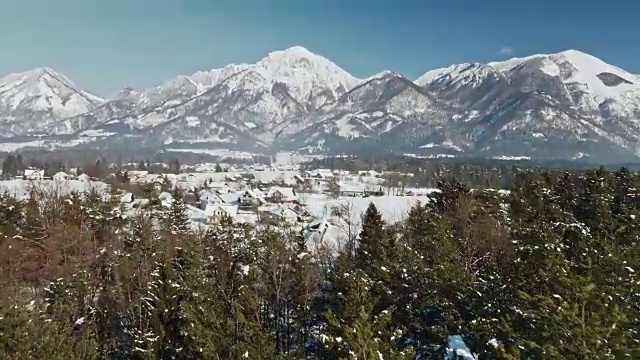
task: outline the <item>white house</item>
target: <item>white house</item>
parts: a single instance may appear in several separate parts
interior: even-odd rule
[[[212,192],[223,193],[228,193],[229,191],[229,184],[225,182],[211,182],[207,184],[206,185],[207,189],[211,190]]]
[[[70,176],[64,172],[59,172],[53,175],[53,180],[56,181],[66,181],[70,179]]]
[[[208,218],[219,219],[226,216],[230,217],[231,219],[235,219],[238,212],[238,205],[217,204],[208,205],[205,209],[205,213]]]
[[[128,192],[130,193],[125,193],[121,198],[121,203],[133,203],[135,199],[133,193],[132,193]]]
[[[295,213],[300,221],[307,221],[311,219],[312,215],[305,208],[300,205],[296,204],[293,204],[288,207],[289,210]]]
[[[144,182],[149,173],[148,171],[135,170],[131,170],[127,172],[127,175],[132,183],[135,182],[135,183]]]
[[[232,205],[238,205],[240,202],[241,193],[234,192],[230,192],[230,193],[221,194],[217,194],[218,198],[221,199],[222,203]]]
[[[255,206],[264,204],[266,202],[262,193],[258,190],[247,190],[240,196],[239,201],[242,206]]]
[[[298,215],[291,209],[285,205],[270,204],[259,208],[259,212],[260,211],[268,216],[269,221],[276,221],[283,220],[290,223],[296,223],[298,220]]]
[[[340,243],[346,240],[344,232],[340,227],[336,226],[325,220],[323,220],[306,227],[303,231],[303,235],[305,238],[308,248],[312,251],[316,251],[323,248],[338,249]]]
[[[24,177],[29,180],[42,180],[44,177],[44,170],[34,169],[25,169],[24,173]]]
[[[207,205],[223,204],[224,202],[219,195],[207,190],[201,190],[198,195],[199,197],[200,208],[205,209]]]
[[[306,172],[306,176],[310,178],[321,179],[326,179],[330,178],[334,176],[332,172],[330,170],[318,169],[313,171],[308,171]]]
[[[166,192],[161,192],[158,197],[164,207],[170,207],[172,204],[174,200],[172,195],[170,193]]]

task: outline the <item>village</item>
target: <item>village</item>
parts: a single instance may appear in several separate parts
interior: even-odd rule
[[[59,191],[85,191],[92,188],[107,194],[114,184],[128,183],[120,189],[121,201],[127,212],[133,213],[148,201],[141,189],[153,189],[164,206],[170,207],[173,200],[173,191],[177,189],[184,195],[188,214],[194,227],[206,228],[208,223],[227,217],[235,221],[253,224],[282,224],[302,230],[305,235],[316,243],[329,243],[337,246],[347,238],[352,238],[359,229],[362,215],[370,203],[374,202],[388,222],[400,221],[414,203],[429,201],[428,196],[435,189],[399,188],[390,187],[386,179],[387,174],[371,170],[354,173],[345,170],[317,169],[304,169],[299,165],[236,165],[224,163],[181,166],[181,173],[153,173],[146,170],[125,170],[112,166],[111,171],[104,179],[91,177],[74,169],[67,172],[58,172],[47,178],[43,169],[25,169],[22,175],[0,182],[0,191],[19,197],[26,197],[32,187],[54,187]]]

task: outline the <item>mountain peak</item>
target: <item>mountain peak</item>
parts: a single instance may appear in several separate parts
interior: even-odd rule
[[[366,83],[372,80],[387,80],[393,78],[403,78],[404,76],[398,72],[395,71],[385,70],[373,75],[368,77],[364,79],[359,83],[363,84]]]
[[[555,54],[546,55],[546,57],[553,59],[561,59],[577,64],[598,64],[599,67],[603,65],[607,66],[611,66],[602,60],[590,54],[577,50],[573,49],[569,49]],[[538,55],[544,57],[545,55]]]
[[[302,46],[296,45],[285,49],[271,52],[268,56],[282,56],[287,55],[285,56],[304,57],[315,57],[319,55],[313,53],[306,48]]]
[[[24,75],[29,77],[34,76],[32,77],[37,77],[45,75],[55,76],[56,72],[52,69],[48,67],[40,67],[42,68],[38,68],[30,70],[25,72]]]
[[[292,96],[299,101],[306,98],[315,90],[327,89],[333,92],[337,91],[341,94],[357,85],[361,81],[325,57],[315,54],[301,46],[294,46],[286,49],[272,52],[255,64],[246,66],[250,70],[257,73],[266,80],[268,84],[279,83],[287,84]]]
[[[324,57],[316,54],[301,46],[293,46],[286,49],[271,52],[256,64],[260,66],[271,67],[282,67],[282,66],[295,68],[304,66],[332,68],[338,68],[338,66],[331,61]]]
[[[38,83],[44,82],[47,84],[41,85],[46,87],[65,88],[70,91],[76,92],[86,97],[91,101],[97,102],[101,102],[104,100],[89,93],[83,91],[72,81],[69,78],[49,67],[41,67],[26,71],[10,74],[0,79],[0,86],[5,87],[12,87],[16,86],[25,87],[39,87]]]
[[[18,79],[25,79],[38,80],[43,76],[47,76],[58,79],[59,81],[63,81],[68,83],[72,83],[68,78],[60,73],[49,67],[41,67],[33,69],[22,72],[14,73],[7,75],[4,79],[10,79],[11,81],[15,81]]]
[[[23,72],[10,74],[0,79],[0,113],[10,119],[14,117],[20,121],[11,125],[8,129],[0,129],[5,135],[22,134],[40,130],[58,121],[90,111],[104,102],[105,100],[81,89],[65,76],[48,67],[42,67]]]
[[[577,56],[586,56],[593,57],[593,56],[585,52],[575,49],[569,49],[567,50],[562,51],[556,54],[558,54],[558,55]]]
[[[138,93],[134,88],[130,86],[126,86],[118,92],[110,97],[108,98],[111,100],[116,100],[114,101],[123,100],[137,95]]]

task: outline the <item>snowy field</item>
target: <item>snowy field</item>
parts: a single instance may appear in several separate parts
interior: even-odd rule
[[[319,194],[306,194],[310,196],[302,199],[313,219],[310,224],[310,228],[306,232],[307,246],[312,251],[320,246],[335,249],[340,248],[347,239],[357,236],[360,231],[364,214],[371,203],[375,205],[384,220],[390,224],[402,221],[406,216],[411,207],[418,203],[425,203],[431,200],[426,196],[388,196],[361,198],[355,197],[342,197],[335,199],[331,199]],[[340,209],[344,214],[336,215],[332,209]]]
[[[71,147],[81,144],[96,140],[95,138],[89,137],[82,137],[82,138],[66,140],[67,141],[57,140],[36,140],[21,142],[12,142],[0,143],[0,151],[5,152],[14,152],[21,149],[31,148],[35,148],[49,150]]]
[[[429,201],[428,196],[386,196],[362,198],[356,197],[341,197],[337,199],[330,199],[323,195],[311,194],[305,201],[307,209],[312,216],[317,219],[326,219],[331,218],[331,212],[333,208],[340,207],[347,209],[352,223],[359,223],[370,203],[373,203],[378,209],[384,220],[390,223],[394,223],[403,220],[410,208],[419,202],[424,203]]]
[[[265,154],[260,154],[247,152],[224,149],[209,149],[175,148],[169,148],[164,150],[167,152],[181,152],[210,155],[219,157],[223,159],[251,159],[256,156],[262,156]],[[283,153],[278,153],[273,157],[276,163],[280,165],[295,164],[299,164],[316,159],[321,159],[325,156],[317,155],[300,154],[293,152],[281,152]]]
[[[170,152],[184,152],[198,154],[204,154],[219,157],[223,159],[251,159],[258,154],[248,152],[236,151],[225,149],[188,149],[174,148],[170,148],[163,151]]]

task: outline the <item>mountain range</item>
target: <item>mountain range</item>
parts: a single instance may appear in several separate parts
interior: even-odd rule
[[[126,88],[110,98],[104,99],[78,87],[65,76],[47,68],[12,74],[0,79],[0,142],[38,146],[66,146],[116,149],[125,148],[224,148],[256,152],[291,151],[325,154],[400,153],[429,156],[529,157],[539,159],[569,159],[588,158],[598,161],[637,159],[640,153],[640,77],[580,51],[571,50],[549,55],[544,54],[485,64],[467,63],[429,71],[413,81],[396,72],[387,71],[359,80],[329,60],[302,47],[296,46],[280,51],[275,51],[254,64],[232,64],[222,68],[178,77],[149,89],[139,90]]]

